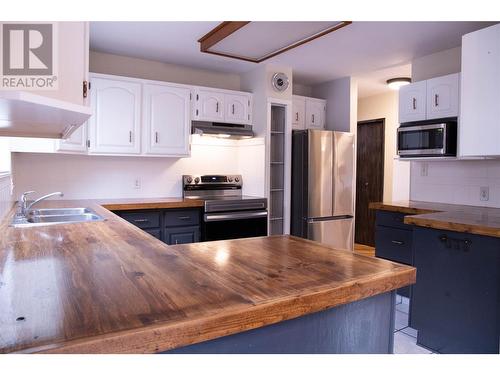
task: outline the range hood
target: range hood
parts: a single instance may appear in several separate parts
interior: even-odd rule
[[[91,116],[92,112],[90,108],[85,106],[75,104],[23,91],[0,91],[0,136],[30,137],[49,138],[67,138]]]
[[[192,134],[206,135],[211,136],[222,138],[243,139],[248,138],[252,138],[254,135],[251,125],[238,124],[224,123],[210,122],[200,121],[192,121]]]

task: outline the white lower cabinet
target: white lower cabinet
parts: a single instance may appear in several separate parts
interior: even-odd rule
[[[139,154],[141,151],[140,147],[141,117],[140,113],[141,107],[141,84],[133,81],[128,81],[125,79],[114,79],[91,77],[91,107],[94,113],[89,120],[90,143],[89,148],[89,153],[114,154]]]
[[[185,87],[178,87],[169,85],[151,84],[146,84],[143,88],[143,128],[144,152],[147,154],[188,156],[189,152],[190,129],[191,125],[190,116],[190,89]]]

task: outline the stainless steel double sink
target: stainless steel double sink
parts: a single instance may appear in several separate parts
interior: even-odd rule
[[[73,223],[95,222],[104,221],[105,219],[90,208],[48,208],[46,209],[39,209],[31,210],[25,215],[19,214],[15,216],[11,224],[14,227],[27,227],[45,225]]]

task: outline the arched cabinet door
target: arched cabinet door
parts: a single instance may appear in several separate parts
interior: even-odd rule
[[[145,153],[157,155],[180,156],[189,156],[190,124],[190,89],[186,87],[156,84],[145,84],[143,90],[143,124],[145,128],[144,147]]]
[[[250,123],[251,96],[242,94],[225,94],[225,121],[229,123],[233,123],[246,124]]]
[[[141,117],[140,113],[141,107],[141,84],[139,83],[116,79],[109,79],[95,77],[91,79],[91,106],[94,113],[89,120],[90,142],[89,149],[89,153],[138,154],[141,152]]]
[[[195,109],[194,118],[199,121],[203,121],[224,122],[224,94],[218,91],[214,90],[200,88],[196,90],[195,97]]]

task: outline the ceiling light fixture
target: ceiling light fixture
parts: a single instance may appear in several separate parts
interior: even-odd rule
[[[387,80],[386,82],[389,87],[394,90],[399,90],[400,87],[403,86],[407,85],[411,83],[411,78],[405,77],[397,77],[399,78],[395,78]]]

